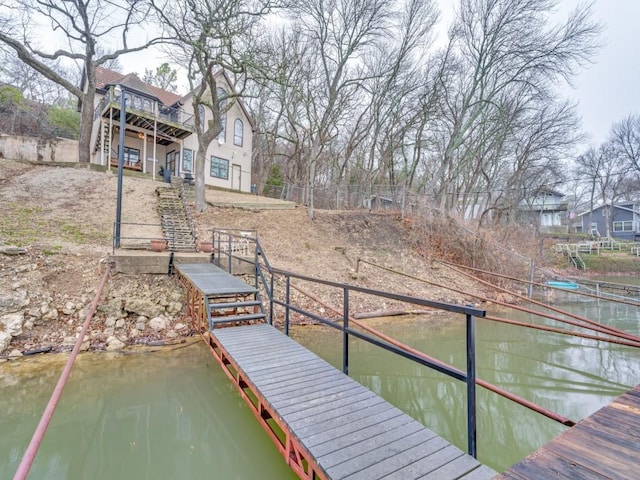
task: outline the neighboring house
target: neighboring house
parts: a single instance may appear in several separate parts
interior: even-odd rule
[[[568,205],[565,199],[565,195],[557,191],[542,188],[536,191],[534,195],[521,201],[518,208],[523,216],[531,222],[535,221],[539,224],[542,230],[556,230],[560,227],[566,225],[565,219],[567,215]]]
[[[126,119],[124,150],[124,167],[150,174],[168,171],[175,176],[194,175],[197,146],[191,93],[183,97],[145,83],[134,74],[123,74],[101,67],[96,67],[96,93],[91,145],[91,162],[104,165],[118,166],[120,112],[121,100],[119,92],[122,87],[125,91]],[[251,191],[251,160],[253,124],[241,100],[237,97],[230,108],[223,116],[223,130],[207,149],[205,168],[205,184],[209,185],[247,192]],[[216,78],[220,91],[228,91],[231,87],[227,76],[220,72]],[[211,111],[205,111],[205,122],[211,120]]]
[[[585,233],[597,236],[605,236],[607,232],[606,223],[607,216],[609,221],[609,230],[612,237],[621,239],[634,241],[640,237],[640,205],[633,203],[623,203],[625,204],[608,205],[604,205],[578,215],[580,221],[576,227],[576,233]]]

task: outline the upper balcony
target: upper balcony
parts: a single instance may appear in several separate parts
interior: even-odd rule
[[[520,202],[519,208],[522,210],[539,212],[548,211],[568,211],[568,202],[551,199],[547,199],[545,202],[539,199],[536,199],[528,204],[526,201]]]
[[[125,90],[125,110],[126,114],[125,123],[134,126],[156,132],[157,142],[161,144],[170,143],[178,139],[183,139],[194,133],[193,115],[186,112],[180,108],[163,106],[147,98]],[[94,119],[100,117],[109,118],[116,122],[120,121],[121,98],[114,90],[111,86],[94,112]]]

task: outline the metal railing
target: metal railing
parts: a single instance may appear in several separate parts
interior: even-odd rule
[[[158,241],[166,243],[163,249],[171,252],[175,252],[175,232],[170,232],[159,235],[137,234],[133,233],[125,234],[121,234],[119,240],[116,236],[116,230],[117,222],[114,222],[112,240],[112,252],[115,253],[115,249],[123,247],[123,240],[128,249],[153,249],[152,242]],[[123,227],[132,227],[133,231],[137,227],[141,229],[148,227],[156,227],[162,232],[162,224],[135,223],[129,222],[120,222],[121,232]],[[120,243],[118,246],[118,240]]]
[[[177,107],[164,106],[157,102],[142,97],[132,92],[126,92],[126,107],[127,111],[144,113],[154,118],[180,124],[191,127],[194,127],[194,115],[186,112],[184,109]],[[120,109],[120,97],[114,91],[114,87],[110,88],[94,111],[94,120],[101,116],[111,103],[114,107]]]
[[[413,297],[310,277],[271,267],[259,242],[256,232],[247,230],[213,229],[213,263],[233,273],[233,260],[254,264],[254,281],[257,289],[260,285],[269,299],[268,323],[273,324],[274,312],[274,304],[285,309],[285,334],[289,335],[291,311],[342,332],[343,336],[342,360],[344,373],[349,374],[349,338],[353,337],[408,359],[465,383],[467,388],[467,425],[468,453],[477,458],[476,425],[476,400],[475,317],[485,317],[485,311],[470,307],[465,307]],[[463,315],[466,319],[466,372],[458,369],[436,359],[417,352],[393,344],[388,341],[369,335],[350,326],[350,298],[352,293],[364,294],[424,307],[428,307]],[[342,315],[338,321],[316,314],[294,304],[291,297],[292,279],[342,290]],[[284,283],[284,293],[276,294],[275,288],[276,278],[280,284]],[[245,245],[253,245],[253,250],[250,255]]]

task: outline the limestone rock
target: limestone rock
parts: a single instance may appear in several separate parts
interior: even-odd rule
[[[116,324],[116,319],[111,317],[110,317],[105,320],[105,327],[114,327]]]
[[[156,331],[165,330],[169,325],[169,321],[164,318],[160,317],[153,317],[149,322],[149,327]]]
[[[62,312],[66,315],[70,315],[74,313],[76,309],[76,305],[72,302],[68,301],[70,302],[66,302],[64,307],[63,308]]]
[[[126,323],[124,319],[118,319],[115,324],[115,328],[118,329],[122,328],[124,327]]]
[[[132,328],[129,333],[129,337],[130,339],[134,339],[140,336],[141,331],[135,328]]]
[[[126,312],[140,316],[144,316],[149,318],[158,316],[163,313],[163,308],[148,298],[127,298],[125,302],[125,306],[124,308]]]
[[[177,323],[176,325],[175,323],[174,330],[176,331],[180,331],[185,329],[188,327],[185,324],[181,323]]]
[[[51,307],[47,304],[42,304],[41,309],[42,317],[41,315],[42,320],[51,321],[57,320],[58,318],[58,313],[57,309]]]
[[[0,331],[0,353],[3,353],[9,346],[11,339],[11,335],[3,331]]]
[[[18,358],[23,356],[22,352],[16,349],[13,349],[8,355],[9,358]]]
[[[107,343],[106,348],[106,350],[111,351],[123,349],[125,345],[121,340],[114,336],[110,336],[109,338],[108,336],[106,343]]]
[[[179,334],[172,330],[173,331],[170,331],[166,334],[167,338],[175,338],[179,336]]]
[[[167,312],[172,315],[174,315],[178,313],[182,310],[183,306],[182,303],[178,302],[170,302],[167,306]]]
[[[14,313],[0,317],[0,323],[2,326],[4,331],[13,337],[22,334],[22,329],[24,322],[24,313]]]
[[[124,313],[122,307],[122,300],[118,298],[109,300],[106,304],[100,304],[99,309],[107,314],[107,316],[119,318],[123,317]]]
[[[18,291],[13,294],[9,295],[0,295],[0,312],[14,312],[29,305],[30,301],[25,291]]]

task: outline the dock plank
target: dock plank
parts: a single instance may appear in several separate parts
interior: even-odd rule
[[[457,478],[483,466],[407,415],[306,349],[268,325],[257,325],[232,327],[214,330],[212,334],[264,402],[307,450],[320,470],[321,477],[327,479],[352,478],[380,478],[405,468],[417,478],[441,468],[442,479]],[[486,467],[477,478],[483,480],[496,473]],[[442,468],[448,462],[455,462],[449,470]]]
[[[578,424],[559,435],[541,448],[512,467],[498,478],[503,479],[536,480],[550,478],[596,480],[612,479],[621,480],[634,480],[639,478],[640,466],[640,384]]]

